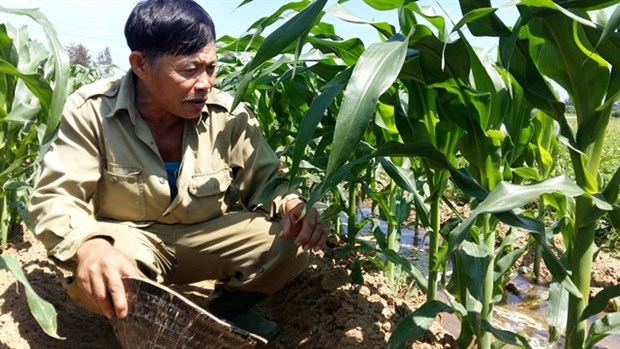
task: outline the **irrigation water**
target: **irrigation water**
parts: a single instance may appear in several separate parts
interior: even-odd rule
[[[547,315],[549,287],[534,283],[530,278],[516,271],[507,285],[504,299],[494,306],[493,323],[499,328],[520,334],[525,337],[532,348],[560,349],[564,347],[563,337],[553,344],[548,344]],[[428,250],[428,237],[425,229],[421,227],[405,226],[400,229],[400,243],[399,254],[411,260],[413,265],[421,271],[424,275],[428,276],[429,255]],[[358,221],[365,218],[370,218],[374,223],[368,224],[362,228],[358,235],[359,239],[368,240],[372,239],[374,226],[378,224],[381,231],[386,232],[388,227],[387,222],[380,220],[378,214],[372,212],[369,207],[361,207],[358,213]],[[456,316],[449,314],[442,314],[438,319],[443,328],[454,336],[458,337],[460,330],[460,323]],[[594,348],[620,348],[620,335],[610,335],[598,343]],[[340,219],[342,226],[342,233],[346,235],[347,216],[343,213]],[[447,301],[448,295],[440,290],[439,295],[440,300]],[[518,348],[508,345],[503,348]],[[451,271],[448,265],[448,276]],[[593,322],[597,317],[589,319]]]

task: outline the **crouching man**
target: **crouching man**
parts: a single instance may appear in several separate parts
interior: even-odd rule
[[[279,290],[307,266],[308,250],[320,250],[326,242],[326,234],[315,209],[299,220],[304,203],[288,185],[277,180],[279,160],[264,138],[256,118],[242,105],[231,111],[232,97],[214,88],[217,62],[214,25],[208,13],[193,0],[146,0],[137,4],[126,21],[125,34],[130,51],[129,60],[132,69],[124,76],[99,81],[82,88],[67,99],[57,139],[45,157],[42,172],[29,207],[32,228],[54,261],[74,269],[75,279],[64,284],[69,294],[82,305],[109,318],[126,316],[128,307],[122,280],[123,276],[141,276],[166,284],[183,284],[209,279],[220,281],[209,301],[208,310],[246,330],[272,341],[280,333],[279,325],[250,310],[262,298]]]

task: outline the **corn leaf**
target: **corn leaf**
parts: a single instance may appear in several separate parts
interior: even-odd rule
[[[5,73],[21,78],[28,88],[39,100],[45,112],[49,112],[51,105],[53,92],[48,82],[39,74],[24,74],[15,67],[2,59],[0,59],[0,73]]]
[[[455,309],[446,304],[439,301],[430,301],[425,303],[413,312],[402,319],[388,340],[387,349],[404,349],[407,341],[422,336],[431,325],[438,314],[442,312],[453,313]]]
[[[320,14],[327,1],[328,0],[317,0],[301,11],[265,38],[264,42],[259,48],[251,62],[247,67],[247,71],[251,71],[263,64],[263,63],[279,54],[289,45],[302,37],[304,33],[308,32]]]
[[[39,325],[48,336],[59,339],[64,339],[57,334],[57,314],[52,304],[39,297],[31,286],[21,268],[18,261],[11,256],[6,256],[0,255],[0,269],[8,269],[24,287],[29,307],[32,314]]]
[[[591,299],[587,307],[583,311],[579,321],[585,320],[592,316],[596,315],[604,311],[608,304],[609,300],[610,300],[616,297],[620,297],[620,285],[616,285],[605,288],[596,294],[596,296]]]
[[[620,28],[620,6],[616,6],[616,7],[609,20],[605,25],[602,34],[599,39],[596,45],[597,49],[601,44],[601,43],[613,35],[615,31]]]
[[[20,15],[28,16],[40,24],[49,42],[49,46],[53,54],[54,70],[54,81],[52,94],[50,103],[48,108],[49,112],[47,116],[45,133],[41,153],[44,153],[51,141],[55,136],[56,130],[59,124],[66,97],[68,92],[69,70],[69,58],[63,46],[58,39],[56,33],[55,29],[44,14],[37,9],[10,9],[0,6],[0,12],[5,12]],[[46,101],[41,101],[42,105]]]
[[[549,342],[552,343],[556,341],[560,338],[561,333],[565,330],[567,318],[567,313],[569,297],[569,293],[557,282],[553,282],[550,286],[549,295],[549,310],[547,319],[549,330]]]
[[[396,40],[371,45],[361,56],[353,71],[351,78],[345,90],[342,104],[337,118],[332,152],[329,157],[326,177],[332,176],[348,159],[353,153],[368,126],[376,107],[379,96],[394,82],[403,64],[407,48],[407,41],[401,37]]]
[[[234,98],[232,108],[234,109],[241,101],[246,92],[249,85],[252,80],[253,71],[264,63],[277,55],[282,53],[288,46],[304,37],[319,17],[327,0],[317,0],[301,11],[269,35],[265,39],[256,52],[254,57],[244,69],[244,76],[241,83],[237,88]]]
[[[488,9],[492,9],[490,0],[459,0],[461,12],[468,14],[473,12],[475,14],[467,15],[463,18],[470,17],[466,20],[461,19],[462,24],[466,24],[470,32],[475,36],[489,36],[506,37],[510,35],[511,31],[507,28],[494,11],[486,10]]]
[[[568,196],[572,197],[581,195],[585,192],[572,181],[564,176],[559,176],[536,184],[528,185],[516,185],[505,182],[498,184],[480,204],[473,210],[468,218],[458,227],[450,233],[449,246],[449,251],[453,251],[465,238],[469,227],[479,215],[486,213],[497,213],[509,211],[515,208],[520,207],[536,199],[545,193],[549,193],[558,191]]]
[[[567,17],[586,26],[595,27],[597,26],[594,23],[587,19],[579,16],[568,10],[556,3],[551,0],[521,0],[519,4],[534,7],[544,8],[559,11]]]
[[[352,13],[338,3],[333,6],[325,7],[325,12],[342,20],[347,22],[359,24],[368,24],[375,28],[382,35],[387,38],[391,37],[395,35],[395,30],[393,26],[386,22],[378,22],[361,18]]]
[[[620,312],[614,312],[606,315],[602,318],[593,322],[589,330],[585,348],[593,348],[595,344],[606,337],[611,334],[616,334],[620,333]]]
[[[482,330],[490,332],[497,338],[501,341],[507,344],[516,345],[521,347],[530,349],[532,348],[529,344],[526,338],[518,334],[508,331],[499,329],[493,326],[486,321],[481,322],[481,328]]]
[[[291,170],[291,176],[294,177],[297,173],[305,148],[309,143],[314,133],[326,110],[333,102],[335,98],[339,95],[346,85],[352,73],[352,69],[347,69],[326,84],[322,93],[312,101],[310,108],[305,114],[301,122],[296,139],[292,165]]]
[[[393,263],[402,267],[404,271],[405,271],[411,275],[422,292],[426,292],[428,288],[428,283],[426,278],[419,269],[414,266],[408,259],[402,256],[392,249],[387,248],[380,251],[380,253],[384,255],[387,260]]]
[[[377,10],[384,11],[398,9],[402,7],[403,7],[405,1],[403,0],[364,0],[364,2],[373,8]]]

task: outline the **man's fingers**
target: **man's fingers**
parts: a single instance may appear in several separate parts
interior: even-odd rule
[[[300,203],[288,211],[287,213],[280,222],[282,231],[281,237],[286,237],[296,235],[295,244],[307,251],[311,249],[317,251],[323,248],[327,240],[324,227],[320,220],[320,216],[316,208],[311,208],[303,218],[299,221],[299,216],[303,209],[303,203]]]
[[[307,215],[303,220],[303,225],[301,230],[296,241],[296,245],[301,246],[305,250],[314,249],[321,239],[324,234],[324,230],[321,222],[318,220],[319,216],[317,211],[314,208],[309,211]]]
[[[286,214],[280,222],[280,227],[282,232],[280,236],[281,238],[285,238],[290,236],[294,234],[292,234],[292,230],[291,215]]]
[[[114,311],[117,317],[122,318],[126,317],[128,309],[127,300],[124,286],[120,277],[120,276],[114,280],[115,281],[110,280],[108,288],[110,296],[114,309]]]
[[[314,245],[314,246],[313,250],[316,252],[324,248],[325,245],[327,241],[327,235],[323,229],[321,236],[321,237],[318,243]]]
[[[89,290],[85,289],[92,299],[99,307],[104,315],[109,319],[113,318],[114,316],[113,304],[112,304],[108,294],[107,286],[105,281],[102,277],[101,279],[100,275],[92,275],[89,279]]]
[[[105,316],[110,319],[114,317],[124,318],[127,314],[128,308],[125,290],[122,280],[123,276],[138,275],[137,271],[133,265],[123,254],[113,249],[108,251],[103,255],[92,255],[84,261],[78,268],[77,276],[79,285],[100,309]]]

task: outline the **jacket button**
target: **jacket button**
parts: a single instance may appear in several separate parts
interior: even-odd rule
[[[160,177],[159,181],[161,184],[165,184],[166,183],[166,179],[162,177]]]
[[[110,177],[109,181],[112,183],[116,183],[118,182],[118,178],[114,176]]]

